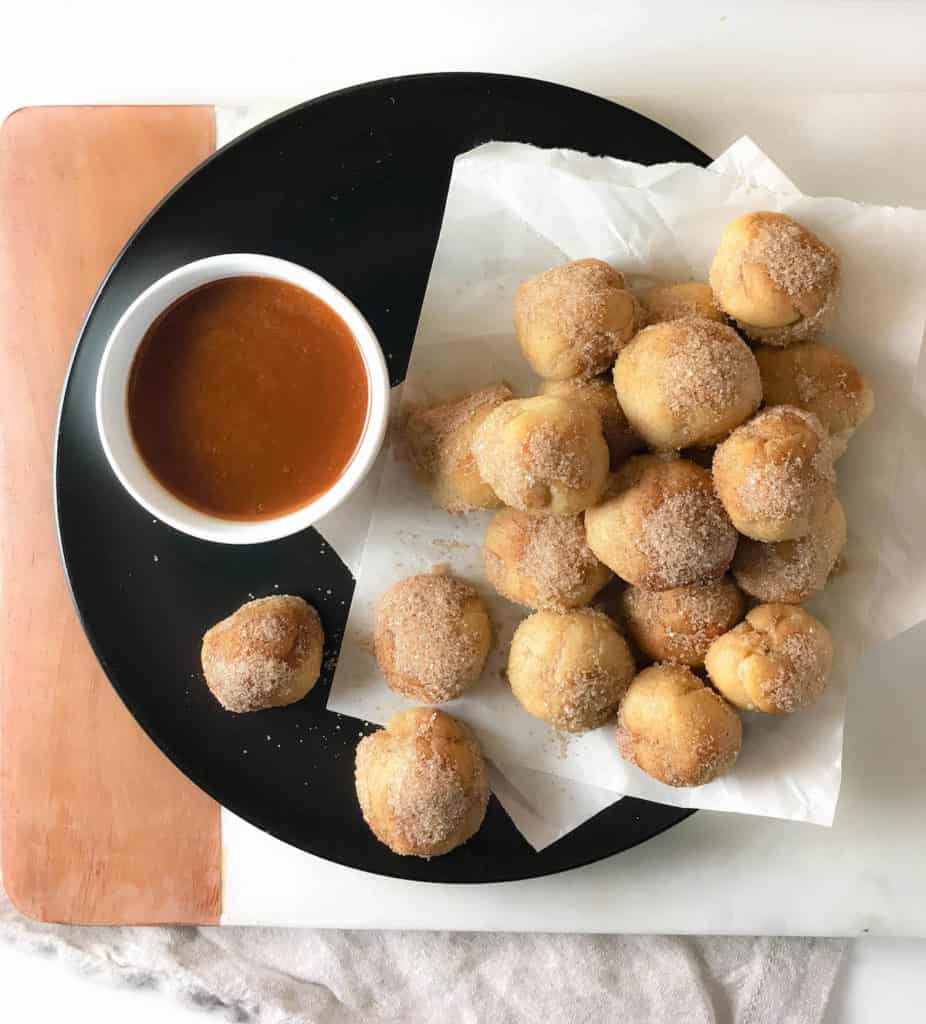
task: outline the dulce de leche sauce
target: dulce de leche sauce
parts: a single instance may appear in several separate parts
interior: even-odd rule
[[[143,339],[131,369],[128,393],[128,415],[135,444],[151,473],[177,498],[204,513],[231,520],[257,520],[280,516],[304,506],[327,491],[344,471],[359,443],[367,415],[368,379],[358,345],[346,324],[325,302],[293,284],[256,276],[240,276],[209,283],[183,296],[154,322]]]

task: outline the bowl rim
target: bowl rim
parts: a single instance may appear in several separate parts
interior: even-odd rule
[[[110,332],[99,364],[94,393],[95,415],[98,435],[110,468],[129,495],[154,517],[181,532],[201,540],[226,544],[255,544],[281,539],[308,528],[342,504],[365,478],[382,448],[389,417],[390,385],[387,365],[377,335],[355,304],[330,281],[301,264],[266,254],[239,252],[217,254],[180,265],[151,283],[127,306]],[[264,277],[295,284],[327,304],[345,321],[360,351],[367,379],[368,397],[366,418],[354,452],[331,487],[309,503],[282,515],[258,520],[227,519],[198,510],[169,491],[148,468],[130,433],[127,410],[129,374],[142,340],[157,317],[190,292],[213,281],[240,276]]]

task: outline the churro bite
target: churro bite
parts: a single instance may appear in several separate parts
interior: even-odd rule
[[[707,282],[687,281],[683,282],[656,285],[636,292],[642,308],[644,324],[649,325],[679,319],[702,318],[724,323],[726,318],[715,298],[711,287]]]
[[[488,772],[479,744],[468,728],[455,719],[434,709],[414,708],[394,716],[386,727],[362,739],[357,747],[355,761],[355,786],[363,817],[375,836],[395,853],[404,856],[432,857],[446,854],[471,838],[482,825],[489,798]]]
[[[695,668],[703,667],[706,652],[714,639],[731,629],[745,615],[745,602],[741,592],[728,575],[708,583],[659,591],[649,591],[630,586],[621,594],[622,616],[627,634],[642,654],[649,659],[680,664]]]
[[[559,380],[580,376],[592,377],[609,370],[619,352],[639,326],[640,314],[638,302],[627,288],[622,274],[604,261],[596,259],[581,259],[553,268],[526,281],[517,290],[514,319],[517,336],[526,359],[537,374],[545,378]]]
[[[860,371],[848,357],[835,349],[816,344],[802,344],[785,349],[759,348],[755,353],[762,381],[766,406],[792,405],[814,414],[831,436],[835,457],[843,454],[852,434],[874,412],[874,397],[872,389]]]
[[[598,502],[606,484],[610,461],[610,454],[602,432],[601,418],[593,407],[550,395],[505,402],[487,416],[477,432],[474,444],[476,463],[482,477],[505,504],[521,511],[559,515],[573,515]]]
[[[830,633],[823,623],[799,606],[787,604],[763,604],[752,609],[739,625],[713,642],[706,655],[705,664],[712,683],[730,703],[741,709],[778,715],[789,714],[813,704],[824,693],[832,667],[833,651]]]
[[[612,577],[612,572],[598,560],[587,544],[583,516],[545,516],[504,509],[496,513],[488,528],[483,549],[486,575],[496,590],[511,601],[537,609],[563,610],[587,605]]]
[[[810,230],[788,215],[770,212],[755,212],[739,217],[727,226],[711,266],[710,281],[717,303],[748,337],[764,344],[782,347],[819,338],[834,318],[840,283],[840,267],[837,255]]]
[[[472,443],[479,426],[494,409],[513,396],[508,384],[501,383],[477,391],[462,399],[414,410],[405,423],[405,439],[413,462],[435,505],[452,513],[499,507],[502,503],[480,475],[472,450]]]
[[[206,632],[201,645],[201,659],[205,680],[211,692],[226,710],[240,713],[287,705],[302,699],[314,687],[320,675],[324,643],[324,635],[318,612],[301,598],[288,595],[275,595],[250,601]]]
[[[643,455],[630,458],[611,478],[604,501],[585,513],[587,542],[597,557],[625,581],[648,590],[665,590],[704,583],[722,576],[728,569],[736,547],[737,533],[714,491],[710,472],[688,460],[660,455]]]
[[[765,410],[737,429],[716,448],[713,461],[713,477],[716,491],[736,529],[747,537],[764,542],[791,540],[807,535],[820,524],[830,508],[835,492],[836,479],[830,438],[814,414],[793,406],[781,405]]]
[[[578,734],[599,727],[613,717],[635,671],[634,660],[626,642],[612,621],[602,613],[585,609],[566,612],[537,611],[520,624],[512,640],[508,664],[508,678],[513,694],[530,714],[564,731]]]
[[[631,425],[650,447],[658,449],[676,449],[713,445],[755,412],[762,399],[759,370],[752,352],[732,328],[711,320],[691,318],[660,323],[641,330],[626,347],[615,364],[614,379],[618,399]]]
[[[469,583],[447,574],[433,573],[406,577],[389,588],[380,598],[375,617],[374,648],[379,666],[390,688],[413,700],[435,704],[455,699],[476,681],[482,673],[492,640],[492,628],[486,609],[478,593]]]
[[[660,782],[677,787],[699,786],[714,780],[729,770],[735,762],[741,747],[742,727],[739,717],[729,704],[687,668],[679,665],[659,664],[645,669],[633,679],[621,704],[617,734],[619,749],[623,757]]]

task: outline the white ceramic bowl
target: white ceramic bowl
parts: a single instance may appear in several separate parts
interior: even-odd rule
[[[204,540],[234,544],[260,543],[288,536],[312,525],[344,501],[366,475],[381,448],[388,419],[389,381],[385,360],[373,330],[353,303],[329,282],[302,266],[266,255],[235,253],[214,256],[183,265],[152,284],[132,302],[112,331],[99,368],[96,393],[96,415],[102,446],[114,473],[132,497],[158,519],[185,533]],[[198,511],[171,494],[149,471],[136,447],[130,429],[127,404],[128,381],[133,361],[144,335],[155,319],[181,296],[206,283],[234,276],[261,276],[285,281],[303,288],[327,303],[344,321],[355,338],[363,360],[369,387],[367,416],[358,445],[348,465],[333,486],[316,500],[286,515],[258,521],[230,521]]]

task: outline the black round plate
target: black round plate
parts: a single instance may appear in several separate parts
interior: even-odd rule
[[[153,520],[120,487],[102,453],[94,417],[94,388],[100,357],[111,329],[130,301],[155,279],[183,263],[222,252],[248,251],[284,257],[320,272],[353,299],[375,329],[386,351],[394,384],[403,379],[438,234],[453,158],[488,139],[524,141],[653,163],[667,161],[707,162],[705,155],[657,123],[601,98],[540,81],[484,74],[441,74],[392,79],[347,89],[296,107],[231,143],[197,169],[157,208],[121,253],[91,307],[76,348],[61,403],[55,480],[60,541],[70,585],[87,635],[115,688],[143,728],[177,766],[225,807],[281,839],[315,855],[382,875],[441,882],[487,882],[527,878],[575,867],[626,849],[677,823],[691,812],[627,798],[539,854],[531,850],[494,799],[478,836],[453,853],[430,861],[395,856],[373,838],[359,814],[353,787],[353,751],[359,735],[373,727],[325,711],[326,698],[353,587],[352,575],[313,530],[272,544],[232,548],[193,540]],[[320,609],[330,649],[323,678],[305,701],[291,707],[249,715],[226,714],[211,697],[200,675],[198,652],[203,631],[253,595],[300,593]]]

